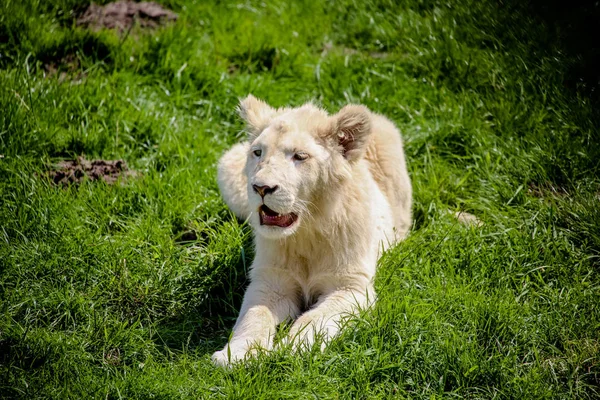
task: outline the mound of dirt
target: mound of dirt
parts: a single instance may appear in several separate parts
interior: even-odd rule
[[[49,171],[48,174],[54,183],[66,185],[71,184],[79,184],[86,178],[92,181],[100,179],[104,180],[107,184],[115,184],[120,177],[130,177],[138,175],[135,171],[129,170],[124,160],[95,160],[89,161],[82,157],[79,157],[75,160],[67,160],[59,162],[56,169]]]
[[[156,28],[178,18],[177,14],[154,2],[142,2],[138,3],[131,1],[118,1],[102,6],[92,3],[76,21],[78,25],[90,28],[94,30],[99,30],[104,28],[111,29],[116,29],[120,31],[127,31],[136,23],[140,26],[146,28]]]

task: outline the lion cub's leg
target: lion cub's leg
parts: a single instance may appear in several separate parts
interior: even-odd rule
[[[247,154],[250,146],[249,142],[243,142],[235,145],[222,156],[219,161],[217,178],[220,191],[225,202],[238,218],[244,220],[249,217],[247,183],[247,177],[244,171],[247,159]]]
[[[295,318],[298,314],[299,308],[294,297],[296,293],[295,288],[286,279],[278,279],[276,275],[266,279],[258,278],[252,281],[246,292],[238,319],[233,329],[233,334],[230,341],[223,350],[215,352],[212,357],[213,362],[218,365],[225,366],[231,363],[244,359],[247,354],[251,354],[253,350],[257,348],[271,349],[273,345],[273,338],[278,324],[289,318]]]
[[[365,290],[338,289],[322,296],[313,308],[303,314],[294,322],[284,343],[293,343],[294,348],[298,349],[311,347],[318,337],[321,341],[321,350],[338,333],[343,322],[343,318],[351,315],[358,311],[367,307],[374,301],[375,293],[370,284]]]

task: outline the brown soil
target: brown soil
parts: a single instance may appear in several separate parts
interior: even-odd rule
[[[80,62],[75,54],[69,54],[64,57],[55,61],[50,61],[44,64],[45,76],[48,77],[58,77],[59,82],[65,81],[68,77],[72,77],[74,81],[79,81],[85,77],[85,73],[79,72],[80,66]]]
[[[79,184],[86,178],[92,181],[100,179],[104,180],[107,184],[113,184],[117,182],[120,177],[126,178],[138,175],[135,171],[129,170],[124,160],[95,160],[89,161],[82,157],[79,157],[75,160],[67,160],[59,162],[56,169],[49,171],[48,174],[54,183],[66,185],[71,184]]]
[[[99,30],[104,28],[111,29],[116,29],[120,31],[127,31],[136,23],[141,27],[154,29],[169,22],[177,19],[177,14],[154,2],[142,2],[138,3],[131,1],[118,1],[102,6],[92,3],[76,21],[78,25],[90,28],[94,30]]]

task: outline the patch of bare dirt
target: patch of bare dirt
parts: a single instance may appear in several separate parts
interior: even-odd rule
[[[144,28],[154,29],[167,23],[177,19],[178,15],[172,11],[165,8],[161,5],[154,2],[117,1],[103,6],[92,3],[76,21],[77,25],[86,27],[93,30],[108,29],[116,29],[122,32],[131,29],[135,23]]]
[[[45,77],[51,78],[52,77],[57,77],[60,83],[70,77],[75,81],[80,81],[87,75],[79,70],[81,66],[79,59],[75,54],[69,54],[56,61],[51,61],[44,63]]]
[[[109,184],[113,184],[117,182],[119,178],[125,178],[137,176],[137,172],[129,169],[124,160],[87,160],[81,156],[74,160],[67,160],[59,162],[56,168],[48,172],[48,174],[54,183],[64,185],[81,183],[86,178],[92,181],[101,179]]]
[[[114,366],[119,365],[121,361],[121,353],[119,348],[112,348],[110,349],[104,353],[104,363]]]

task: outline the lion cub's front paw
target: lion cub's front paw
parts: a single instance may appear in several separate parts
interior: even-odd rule
[[[312,313],[306,313],[297,320],[292,326],[288,335],[282,341],[282,345],[287,346],[291,346],[292,352],[297,352],[311,349],[316,343],[322,352],[331,339],[335,336],[339,329],[338,322],[334,319],[325,320],[321,315]]]
[[[227,344],[223,350],[218,351],[213,354],[211,358],[214,364],[218,366],[225,367],[229,367],[233,364],[242,361],[247,357],[255,353],[254,349],[248,348],[248,346],[238,346],[230,344]]]
[[[295,353],[310,350],[317,340],[317,338],[321,336],[313,321],[306,318],[304,320],[300,319],[293,325],[288,334],[281,342],[281,345],[286,346],[291,346],[291,350]]]
[[[240,361],[244,359],[245,353],[240,351],[236,352],[232,350],[233,351],[228,351],[227,345],[224,349],[216,352],[211,356],[212,362],[217,366],[224,367],[228,367],[235,363]]]

